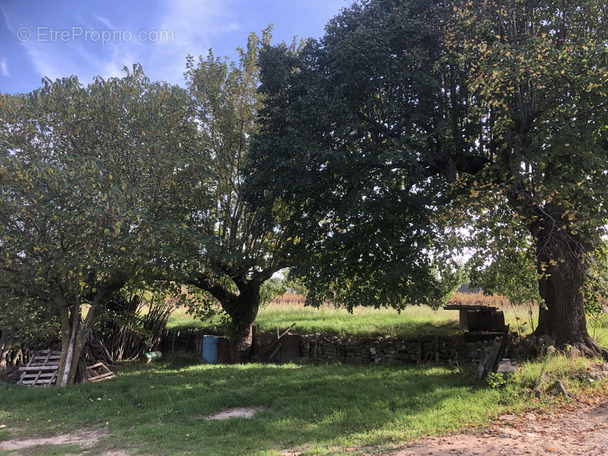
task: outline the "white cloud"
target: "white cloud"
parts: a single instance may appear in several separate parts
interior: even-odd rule
[[[238,31],[242,28],[236,18],[234,0],[157,0],[154,17],[146,16],[146,23],[137,17],[130,17],[124,24],[119,17],[114,17],[94,11],[88,11],[85,15],[75,14],[73,20],[86,31],[96,30],[121,31],[132,34],[133,40],[113,39],[104,43],[86,42],[81,37],[70,42],[56,42],[32,39],[19,44],[40,77],[48,77],[52,80],[76,74],[82,83],[90,83],[93,77],[99,75],[104,78],[124,75],[123,66],[131,68],[133,64],[140,63],[151,80],[161,80],[176,84],[182,84],[185,67],[186,55],[206,55],[214,40],[220,35]],[[136,40],[140,31],[156,33],[172,31],[172,38],[167,41],[145,42]],[[8,24],[6,13],[0,4],[0,10]],[[2,74],[9,69],[4,66],[0,66]]]
[[[171,30],[175,32],[177,45],[186,47],[199,46],[208,46],[210,36],[222,32],[238,30],[240,26],[231,13],[230,1],[218,0],[195,1],[191,0],[165,0],[166,12],[161,25],[162,30]]]
[[[60,77],[68,75],[65,73],[69,71],[68,64],[58,65],[56,56],[48,49],[48,47],[40,43],[32,41],[33,42],[21,43],[29,60],[37,72],[42,77],[47,77],[53,80]]]
[[[124,75],[123,66],[131,67],[135,63],[142,62],[146,57],[146,49],[142,43],[112,40],[103,43],[94,35],[89,35],[88,39],[83,35],[72,37],[70,42],[54,41],[49,35],[43,40],[33,39],[20,43],[27,57],[40,77],[47,77],[52,80],[73,75],[77,75],[81,83],[87,84],[91,82],[94,77],[99,75],[105,79],[109,77]],[[78,28],[78,34],[83,33]],[[95,18],[99,20],[104,18]]]
[[[8,68],[7,58],[2,58],[0,61],[0,74],[5,77],[9,77],[11,76],[9,71]]]
[[[3,5],[0,2],[0,12],[1,12],[6,25],[7,29],[13,33],[15,32],[15,29],[13,28],[8,16],[8,15]]]
[[[164,7],[163,18],[160,24],[160,30],[173,32],[175,38],[173,42],[157,42],[153,47],[148,66],[143,69],[150,75],[154,69],[155,78],[173,83],[182,83],[185,66],[186,56],[190,54],[195,56],[202,55],[206,56],[215,36],[221,34],[240,30],[242,27],[236,19],[233,2],[229,0],[206,0],[202,1],[184,0],[163,0]]]
[[[96,20],[104,25],[107,29],[108,30],[114,30],[115,28],[111,21],[104,17],[98,15],[94,13],[90,13]]]

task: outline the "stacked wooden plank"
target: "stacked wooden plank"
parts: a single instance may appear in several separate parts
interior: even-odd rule
[[[489,374],[494,372],[507,373],[507,374],[515,370],[514,363],[512,363],[510,359],[503,359],[509,348],[512,341],[512,336],[508,324],[505,329],[502,337],[497,337],[492,345],[493,346],[486,350],[478,367],[476,374],[476,379],[485,379]]]
[[[55,384],[61,356],[61,351],[44,350],[35,353],[30,359],[26,366],[19,367],[21,374],[18,384],[30,386],[50,386]]]

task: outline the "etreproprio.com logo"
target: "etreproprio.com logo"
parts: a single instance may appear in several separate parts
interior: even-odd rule
[[[59,43],[80,42],[97,43],[104,45],[108,43],[131,42],[173,42],[175,39],[174,31],[168,30],[142,30],[135,32],[119,28],[114,30],[88,30],[81,27],[72,27],[68,29],[61,29],[45,26],[40,26],[35,28],[25,27],[20,27],[16,34],[18,39],[23,42],[33,41],[40,42]]]

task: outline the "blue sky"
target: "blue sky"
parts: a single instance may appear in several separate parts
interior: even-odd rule
[[[272,23],[274,42],[291,41],[294,36],[319,38],[327,21],[350,4],[350,0],[199,0],[110,0],[106,1],[76,0],[0,0],[0,92],[9,93],[28,92],[40,87],[43,76],[53,79],[77,74],[81,82],[89,83],[96,74],[105,77],[123,75],[122,66],[132,67],[133,63],[141,63],[150,80],[182,84],[186,54],[206,56],[210,47],[216,56],[234,57],[234,48],[245,45],[250,32],[258,33]]]

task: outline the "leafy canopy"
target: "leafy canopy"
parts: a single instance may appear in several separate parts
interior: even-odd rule
[[[0,267],[0,290],[4,291],[2,304],[14,310],[21,306],[25,314],[32,315],[31,302],[41,306],[94,302],[102,293],[119,288],[128,281],[159,274],[163,256],[167,256],[171,248],[171,240],[184,222],[185,214],[177,212],[181,201],[189,195],[179,184],[201,158],[201,152],[194,148],[197,133],[192,121],[194,113],[186,91],[169,85],[149,82],[140,67],[136,66],[125,78],[97,79],[88,86],[81,85],[75,77],[54,81],[45,80],[43,87],[29,94],[0,96]],[[5,327],[10,323],[3,317],[0,326]]]

